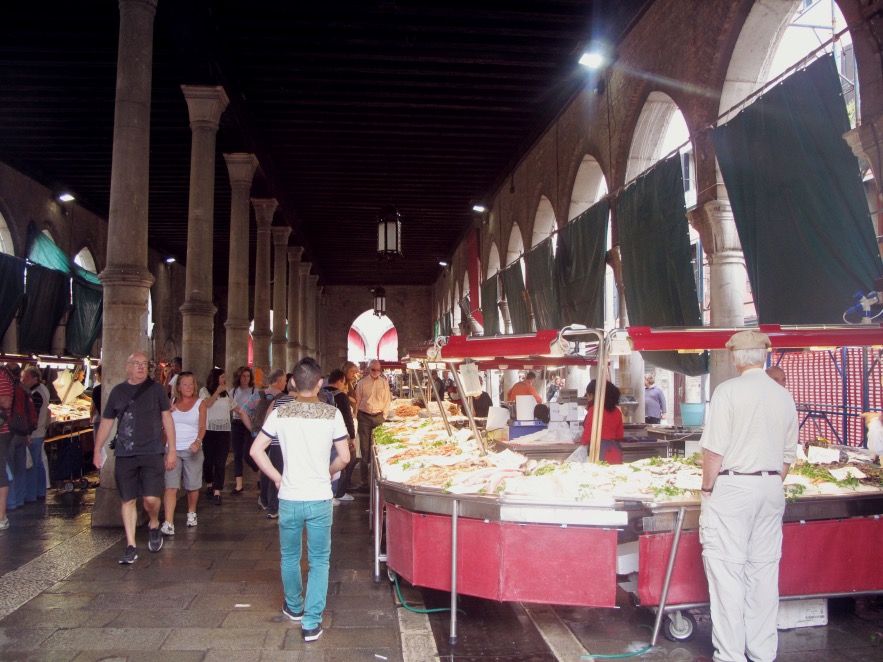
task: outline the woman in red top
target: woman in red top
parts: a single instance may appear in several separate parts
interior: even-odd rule
[[[601,416],[601,439],[610,440],[620,439],[624,437],[623,415],[617,406],[620,398],[620,390],[615,385],[607,381],[604,402],[604,409]],[[587,416],[584,422],[584,430],[580,441],[581,445],[587,446],[591,439],[594,404],[593,400],[597,381],[593,379],[587,387],[587,396],[589,400]]]

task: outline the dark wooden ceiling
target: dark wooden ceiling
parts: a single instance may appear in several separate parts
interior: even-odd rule
[[[505,169],[513,165],[586,80],[576,58],[593,37],[617,41],[652,0],[446,0],[440,3],[411,0],[356,0],[323,3],[239,0],[159,0],[155,24],[148,240],[157,250],[185,260],[191,134],[181,84],[223,85],[231,100],[218,133],[215,206],[214,269],[216,286],[226,286],[230,204],[229,182],[222,152],[256,152],[262,165],[251,192],[255,197],[277,197],[281,206],[274,223],[292,226],[291,244],[303,246],[322,284],[431,284],[474,218],[471,204],[486,199]],[[113,0],[78,1],[7,2],[0,14],[0,159],[55,190],[71,189],[83,205],[105,218],[108,211],[119,12]],[[379,265],[376,253],[376,213],[391,202],[402,215],[404,259]]]

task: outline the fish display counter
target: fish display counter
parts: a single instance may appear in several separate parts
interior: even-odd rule
[[[653,457],[618,465],[576,463],[532,459],[509,448],[485,451],[469,428],[448,432],[437,422],[415,419],[387,423],[375,431],[372,491],[375,540],[375,579],[379,581],[380,563],[415,585],[498,600],[595,607],[615,607],[618,584],[633,592],[638,603],[669,615],[664,632],[672,638],[690,638],[692,629],[682,610],[709,602],[698,535],[701,477],[698,457]],[[852,448],[829,463],[798,462],[784,482],[787,505],[780,593],[785,597],[883,592],[883,575],[877,571],[874,556],[865,552],[883,545],[883,472]],[[385,523],[386,551],[381,553],[381,534]]]

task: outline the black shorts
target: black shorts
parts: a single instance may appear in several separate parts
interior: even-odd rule
[[[122,501],[129,501],[141,496],[162,497],[165,487],[165,454],[150,455],[115,458],[115,478],[119,494]]]

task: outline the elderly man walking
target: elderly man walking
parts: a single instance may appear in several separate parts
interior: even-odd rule
[[[102,419],[95,442],[93,464],[100,469],[103,463],[101,451],[110,434],[115,418],[118,422],[116,442],[114,452],[116,461],[114,474],[121,501],[121,513],[128,546],[118,563],[131,565],[138,557],[135,539],[137,519],[136,499],[140,495],[149,518],[148,550],[158,553],[163,543],[158,515],[165,486],[165,472],[174,468],[177,462],[175,429],[170,410],[170,403],[164,387],[147,376],[149,361],[145,354],[135,351],[126,362],[127,381],[114,386],[102,411]]]
[[[726,344],[740,376],[717,387],[711,401],[709,415],[701,440],[703,451],[702,505],[700,520],[700,537],[711,602],[712,634],[716,662],[771,662],[777,657],[776,615],[778,604],[778,578],[782,541],[782,521],[785,503],[782,481],[795,457],[798,434],[798,419],[794,402],[789,392],[770,378],[763,370],[770,341],[767,335],[753,331],[735,333]]]
[[[373,430],[384,423],[388,414],[392,399],[388,381],[382,376],[381,363],[377,360],[372,360],[369,365],[368,374],[357,382],[355,389],[358,429],[361,456],[360,473],[363,486],[369,482],[369,470],[371,450],[373,439]]]

